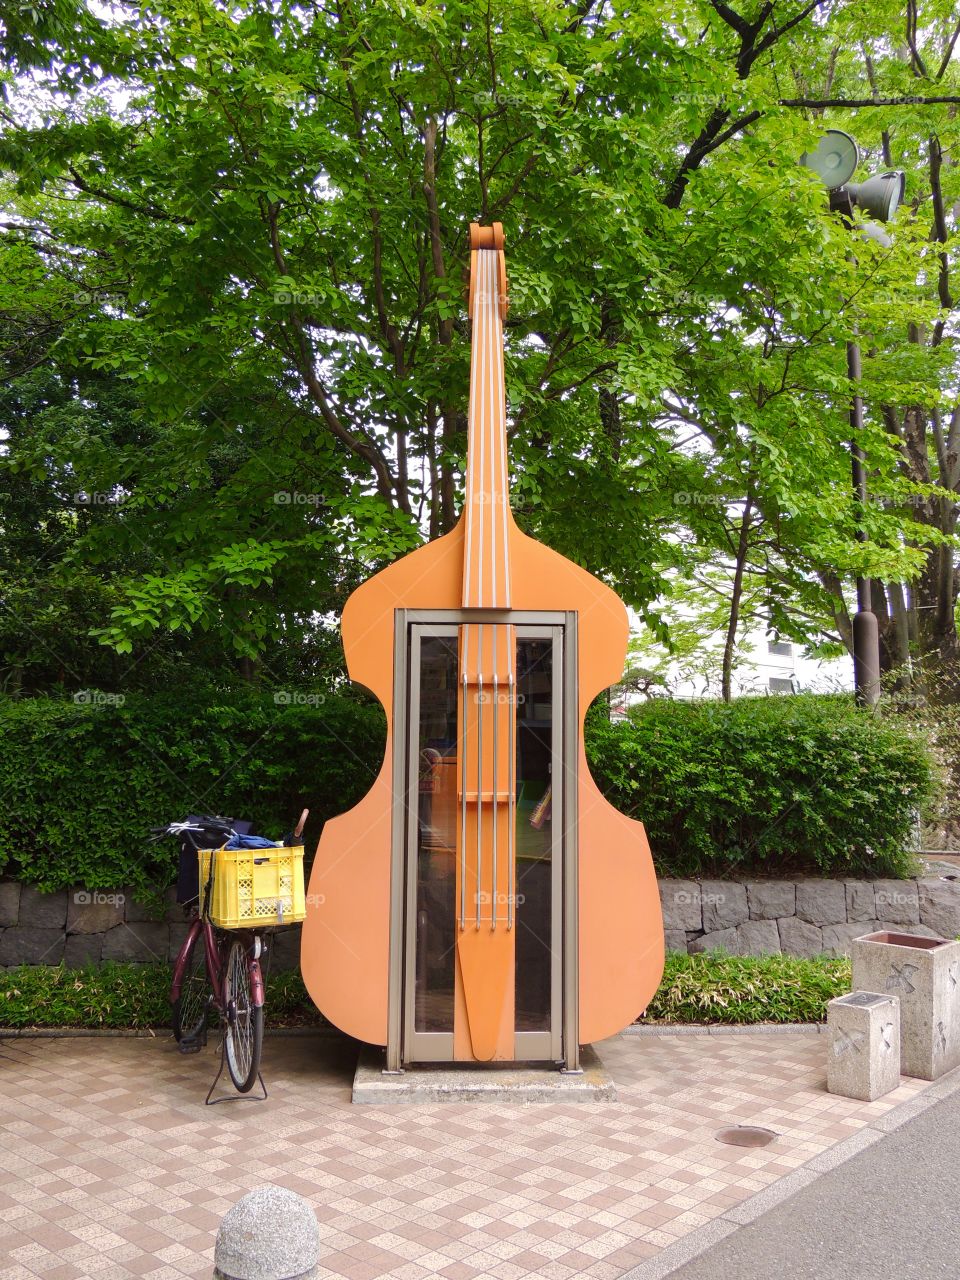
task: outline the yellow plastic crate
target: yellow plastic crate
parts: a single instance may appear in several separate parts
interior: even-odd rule
[[[304,846],[284,846],[279,848],[202,850],[198,852],[201,897],[205,889],[211,855],[215,858],[210,913],[214,924],[225,929],[258,928],[299,922],[305,919]]]

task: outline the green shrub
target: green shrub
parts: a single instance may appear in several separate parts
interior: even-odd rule
[[[62,966],[25,966],[0,972],[0,1028],[55,1027],[94,1029],[144,1029],[169,1027],[171,1015],[170,1000],[171,966],[112,962],[96,968],[67,969]],[[300,1026],[321,1025],[324,1020],[307,993],[298,970],[267,974],[268,1026]]]
[[[658,870],[664,875],[726,875],[803,872],[837,875],[900,876],[912,874],[913,858],[905,852],[915,812],[928,801],[934,786],[933,764],[921,739],[904,724],[872,717],[842,697],[748,697],[729,703],[654,700],[631,710],[628,720],[612,724],[596,717],[587,738],[588,760],[598,784],[615,806],[644,821]]]
[[[128,885],[142,894],[167,886],[175,876],[177,848],[173,840],[149,844],[149,828],[195,813],[217,812],[252,820],[258,832],[281,837],[304,806],[312,810],[305,843],[314,846],[323,820],[354,805],[371,786],[384,754],[385,726],[381,708],[340,694],[310,695],[315,701],[274,702],[274,694],[258,695],[241,690],[190,704],[174,696],[130,695],[122,705],[80,704],[47,698],[0,701],[0,870],[50,891],[76,884],[109,891]]]
[[[42,1027],[141,1029],[170,1025],[170,966],[158,965],[108,963],[97,969],[67,969],[62,966],[35,965],[9,969],[0,974],[0,1025],[9,1028]]]
[[[128,886],[141,896],[169,885],[175,873],[175,843],[148,844],[148,828],[196,812],[221,812],[251,819],[261,833],[281,835],[303,806],[312,810],[305,843],[312,850],[324,820],[351,807],[367,792],[384,756],[385,722],[379,705],[333,692],[278,704],[274,695],[241,691],[205,694],[190,705],[182,696],[131,694],[121,706],[40,698],[0,701],[0,871],[49,891],[74,885],[110,892]],[[657,701],[635,709],[627,722],[611,725],[595,710],[588,719],[587,756],[600,787],[615,806],[645,820],[658,870],[667,875],[809,871],[874,876],[909,874],[911,861],[903,852],[914,811],[930,792],[932,768],[919,741],[904,724],[878,721],[839,698],[742,699],[730,705]]]
[[[753,957],[668,954],[662,983],[647,1011],[645,1022],[723,1024],[814,1022],[824,1019],[826,1001],[850,989],[850,962],[844,959],[797,959],[781,956]],[[93,1029],[140,1029],[169,1027],[170,1018],[169,994],[171,971],[168,966],[110,963],[96,969],[69,970],[59,966],[27,966],[0,972],[0,1028],[62,1027]],[[299,971],[286,971],[267,975],[267,1027],[322,1025],[323,1019],[305,991]]]
[[[720,1023],[733,1025],[763,1023],[807,1023],[824,1021],[828,1001],[851,990],[851,966],[848,958],[825,958],[801,959],[788,956],[736,957],[719,953],[690,955],[669,952],[661,985],[649,1006],[644,1021],[663,1023]]]

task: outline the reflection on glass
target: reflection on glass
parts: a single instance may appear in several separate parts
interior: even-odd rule
[[[455,904],[456,874],[458,654],[456,637],[423,637],[420,648],[420,695],[418,735],[418,823],[415,981],[415,1030],[432,1032],[453,1032],[454,1020]]]
[[[515,1026],[517,1031],[550,1031],[551,1021],[552,957],[551,953],[552,875],[552,697],[553,687],[552,646],[550,640],[519,640],[517,648],[517,798],[516,831],[517,901]]]

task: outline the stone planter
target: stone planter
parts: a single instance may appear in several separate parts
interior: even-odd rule
[[[901,1072],[909,1076],[933,1081],[960,1063],[960,942],[881,930],[859,938],[853,942],[853,990],[897,995],[900,1003]]]
[[[828,1045],[827,1087],[829,1092],[863,1101],[872,1101],[897,1088],[900,1082],[899,1000],[896,996],[858,991],[830,1001],[827,1007]]]

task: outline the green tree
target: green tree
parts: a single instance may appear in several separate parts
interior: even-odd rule
[[[801,591],[797,627],[844,626],[843,582],[856,572],[892,585],[915,578],[921,611],[928,580],[942,615],[939,632],[917,626],[916,645],[947,653],[954,637],[952,428],[956,351],[947,274],[955,251],[956,17],[945,0],[910,7],[908,19],[876,0],[730,6],[720,0],[686,0],[672,7],[520,2],[507,5],[361,0],[329,6],[161,0],[105,17],[60,3],[8,32],[11,62],[0,163],[14,177],[5,235],[91,299],[63,317],[57,359],[133,386],[153,440],[112,453],[99,481],[130,493],[108,533],[123,546],[127,522],[162,539],[163,555],[148,578],[122,582],[104,638],[122,650],[159,628],[222,626],[251,661],[268,643],[274,588],[307,602],[349,543],[351,565],[367,569],[450,527],[457,513],[464,452],[469,351],[463,301],[470,218],[505,221],[511,298],[506,363],[517,512],[523,527],[605,576],[658,628],[655,601],[695,548],[729,552],[722,521],[695,523],[674,497],[713,485],[752,508],[784,567],[771,592]],[[851,128],[875,158],[908,170],[907,205],[890,251],[852,235],[828,214],[819,183],[796,163],[827,123]],[[873,496],[860,543],[850,490],[844,342],[857,331],[865,352],[866,450]],[[291,509],[278,524],[274,494],[302,487],[323,511]],[[231,483],[209,483],[220,453],[232,456]]]

